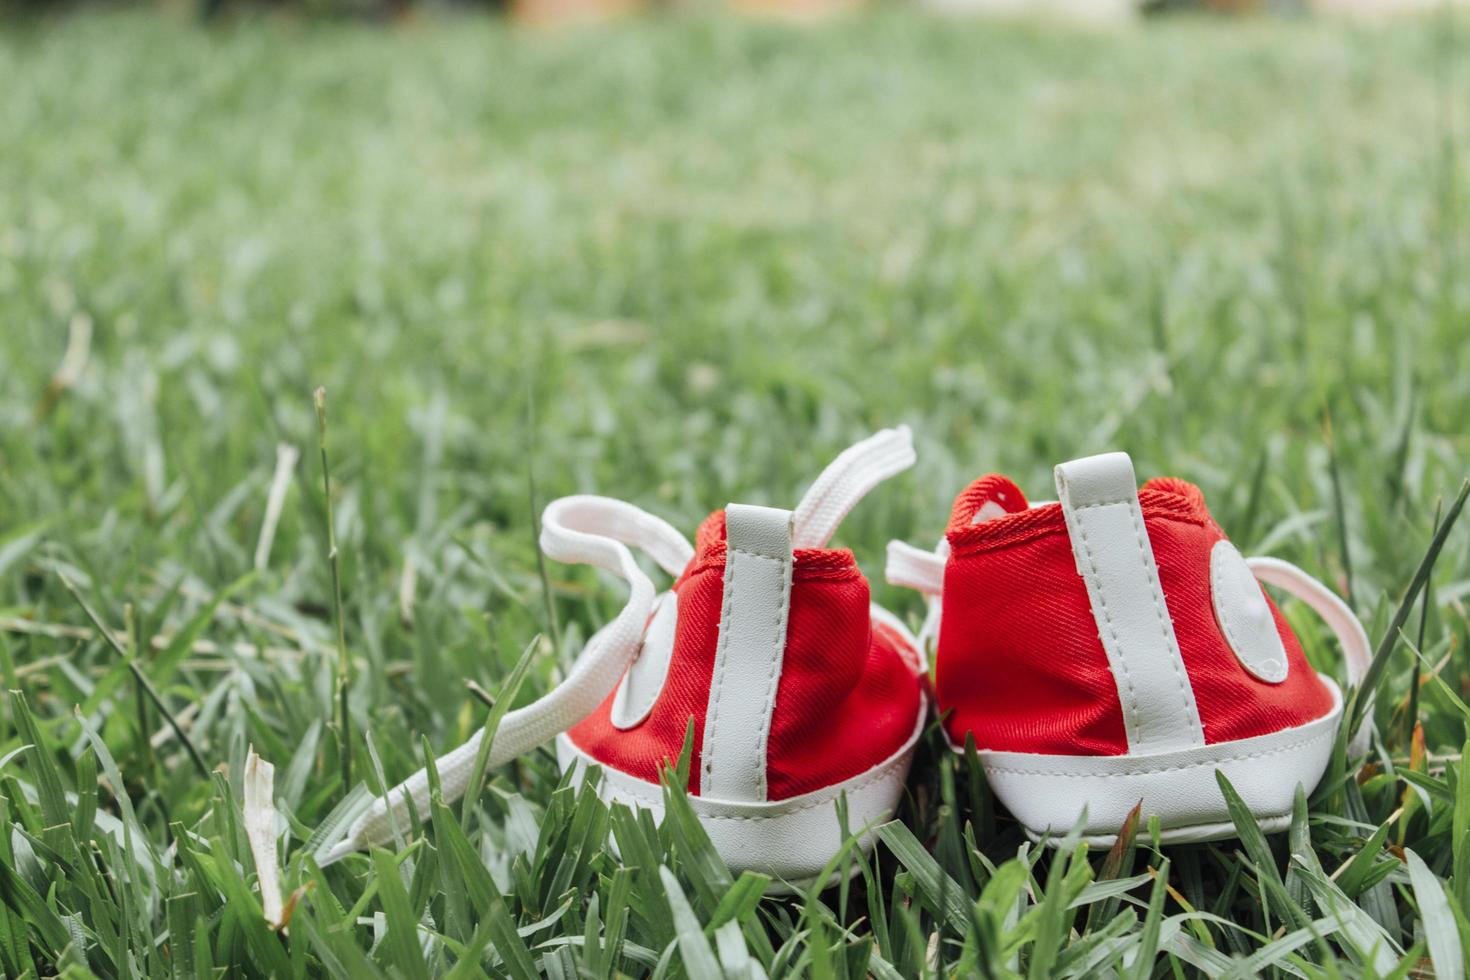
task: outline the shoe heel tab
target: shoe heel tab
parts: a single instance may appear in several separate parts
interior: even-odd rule
[[[700,796],[743,802],[767,801],[767,748],[786,644],[793,569],[792,512],[768,507],[734,504],[726,507],[726,557],[721,614],[701,751]]]
[[[731,503],[725,509],[726,540],[728,548],[765,558],[790,561],[793,550],[795,514],[791,511],[762,506]]]
[[[1124,452],[1111,452],[1077,459],[1056,465],[1054,473],[1058,497],[1065,511],[1117,503],[1137,503],[1138,486],[1131,458]]]
[[[1056,484],[1078,574],[1085,583],[1097,630],[1118,687],[1130,754],[1142,755],[1201,746],[1206,742],[1197,706],[1167,606],[1141,507],[1132,462],[1127,453],[1115,452],[1070,461],[1055,467]]]

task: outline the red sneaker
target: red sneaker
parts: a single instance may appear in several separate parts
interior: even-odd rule
[[[1059,502],[1033,504],[1003,475],[983,476],[958,496],[939,552],[929,554],[896,542],[890,546],[889,580],[930,593],[931,615],[924,634],[937,634],[936,698],[951,745],[959,751],[972,734],[992,789],[1033,837],[1062,835],[1078,826],[1092,846],[1110,846],[1128,812],[1142,799],[1142,818],[1158,816],[1168,843],[1217,839],[1235,834],[1214,771],[1223,771],[1267,832],[1287,827],[1296,785],[1312,790],[1323,775],[1342,715],[1344,699],[1336,683],[1312,670],[1293,631],[1256,579],[1286,589],[1323,615],[1341,643],[1351,680],[1358,681],[1370,658],[1362,625],[1339,598],[1295,566],[1270,558],[1243,559],[1211,517],[1198,488],[1179,479],[1154,479],[1138,490],[1129,456],[1113,453],[1067,462],[1055,468]]]
[[[553,501],[543,516],[542,550],[561,561],[589,562],[622,575],[632,587],[629,602],[617,618],[592,637],[568,678],[542,700],[507,714],[491,746],[492,767],[553,738],[564,769],[601,765],[601,796],[662,815],[661,769],[679,756],[692,720],[693,755],[688,784],[691,805],[731,871],[758,870],[791,884],[817,876],[844,839],[833,804],[844,793],[853,831],[889,819],[898,802],[926,713],[922,659],[916,642],[899,619],[869,603],[869,588],[850,551],[826,547],[841,520],[871,488],[914,462],[910,433],[902,428],[882,432],[846,451],[821,474],[795,511],[732,504],[703,521],[693,547],[670,525],[628,504],[590,495]],[[437,762],[446,800],[461,796],[472,773],[478,737]],[[388,808],[380,799],[330,857],[392,838]],[[408,827],[408,804],[426,810],[427,778],[422,771],[391,792],[399,827]],[[657,595],[625,545],[640,546],[676,580],[670,590]]]

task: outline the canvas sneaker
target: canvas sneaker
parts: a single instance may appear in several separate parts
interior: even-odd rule
[[[692,545],[673,526],[629,504],[594,495],[557,499],[545,509],[541,546],[555,560],[592,563],[624,578],[631,593],[625,609],[589,641],[566,679],[541,701],[507,713],[492,742],[491,767],[552,740],[564,769],[601,766],[600,795],[662,816],[661,772],[680,756],[692,723],[689,802],[731,871],[758,870],[792,885],[814,878],[838,851],[844,838],[834,804],[845,794],[848,826],[855,831],[889,819],[899,800],[926,715],[925,668],[916,640],[898,618],[870,603],[868,583],[849,550],[827,547],[845,515],[870,489],[915,461],[910,432],[903,428],[882,431],[842,453],[818,478],[794,511],[733,503],[704,519]],[[420,771],[369,809],[327,859],[392,839],[392,825],[410,826],[408,807],[427,812],[428,776]],[[478,750],[478,736],[436,764],[447,801],[464,794]],[[675,581],[659,594],[628,548],[639,547]]]
[[[932,613],[921,636],[936,637],[935,699],[951,746],[961,751],[971,735],[993,792],[1034,838],[1057,839],[1079,826],[1089,845],[1110,846],[1130,810],[1142,800],[1142,819],[1158,816],[1167,842],[1215,840],[1235,833],[1215,773],[1222,770],[1267,832],[1286,828],[1298,783],[1310,793],[1324,772],[1345,707],[1339,685],[1310,666],[1294,631],[1259,583],[1273,584],[1306,603],[1326,620],[1342,647],[1350,681],[1358,682],[1369,661],[1369,645],[1359,620],[1336,595],[1297,567],[1273,558],[1243,558],[1211,517],[1199,488],[1177,478],[1152,479],[1139,490],[1128,455],[1112,453],[1067,462],[1055,468],[1057,502],[1030,503],[1014,483],[1000,474],[980,477],[957,497],[943,543],[932,554],[897,542],[890,546],[888,578],[929,594]]]

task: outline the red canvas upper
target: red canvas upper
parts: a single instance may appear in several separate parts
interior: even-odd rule
[[[804,794],[858,775],[882,763],[901,748],[915,728],[922,703],[919,679],[910,664],[916,655],[896,631],[872,624],[868,584],[849,550],[795,549],[786,643],[767,750],[768,799],[776,801]],[[698,795],[703,729],[718,639],[726,552],[724,511],[715,511],[699,526],[694,557],[673,587],[678,599],[678,618],[669,672],[651,713],[636,727],[620,731],[611,723],[612,696],[591,715],[568,731],[573,743],[602,764],[655,783],[664,761],[679,757],[691,719],[695,728],[688,791]]]
[[[1122,755],[1129,750],[1117,686],[1098,632],[1085,583],[1078,573],[1060,504],[1030,508],[1020,490],[1004,476],[990,475],[976,481],[957,497],[947,533],[950,553],[944,573],[943,609],[937,653],[936,696],[951,741],[960,746],[971,731],[979,749],[1065,755]],[[1237,740],[1294,727],[1331,713],[1334,696],[1307,663],[1298,640],[1274,603],[1270,606],[1289,660],[1288,679],[1276,685],[1251,676],[1230,649],[1215,616],[1210,583],[1210,552],[1225,535],[1212,519],[1197,486],[1170,478],[1148,481],[1139,492],[1139,502],[1180,651],[1194,693],[1207,744]]]

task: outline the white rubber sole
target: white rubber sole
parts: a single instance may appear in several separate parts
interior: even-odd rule
[[[884,823],[892,816],[901,797],[913,754],[927,719],[927,704],[921,704],[914,730],[900,749],[878,766],[845,781],[798,797],[766,803],[724,801],[689,795],[689,801],[716,850],[734,875],[750,869],[773,877],[772,891],[804,886],[817,878],[844,841],[834,803],[846,793],[849,829],[856,830]],[[663,820],[662,787],[603,765],[598,794],[604,800],[647,810],[658,820]],[[575,767],[578,782],[589,765],[601,765],[562,734],[556,740],[558,758],[563,770]],[[873,834],[863,833],[859,843],[865,853],[872,848]]]
[[[1320,780],[1328,762],[1343,711],[1343,698],[1336,684],[1324,676],[1335,698],[1332,712],[1302,726],[1252,738],[1148,756],[1064,756],[992,751],[978,752],[992,791],[1019,821],[1033,840],[1045,839],[1057,846],[1072,829],[1081,827],[1083,842],[1096,849],[1112,846],[1130,810],[1142,800],[1139,831],[1144,834],[1150,817],[1159,817],[1163,843],[1190,843],[1235,837],[1236,833],[1215,774],[1222,771],[1266,832],[1282,831],[1289,825],[1296,786],[1311,792]]]

